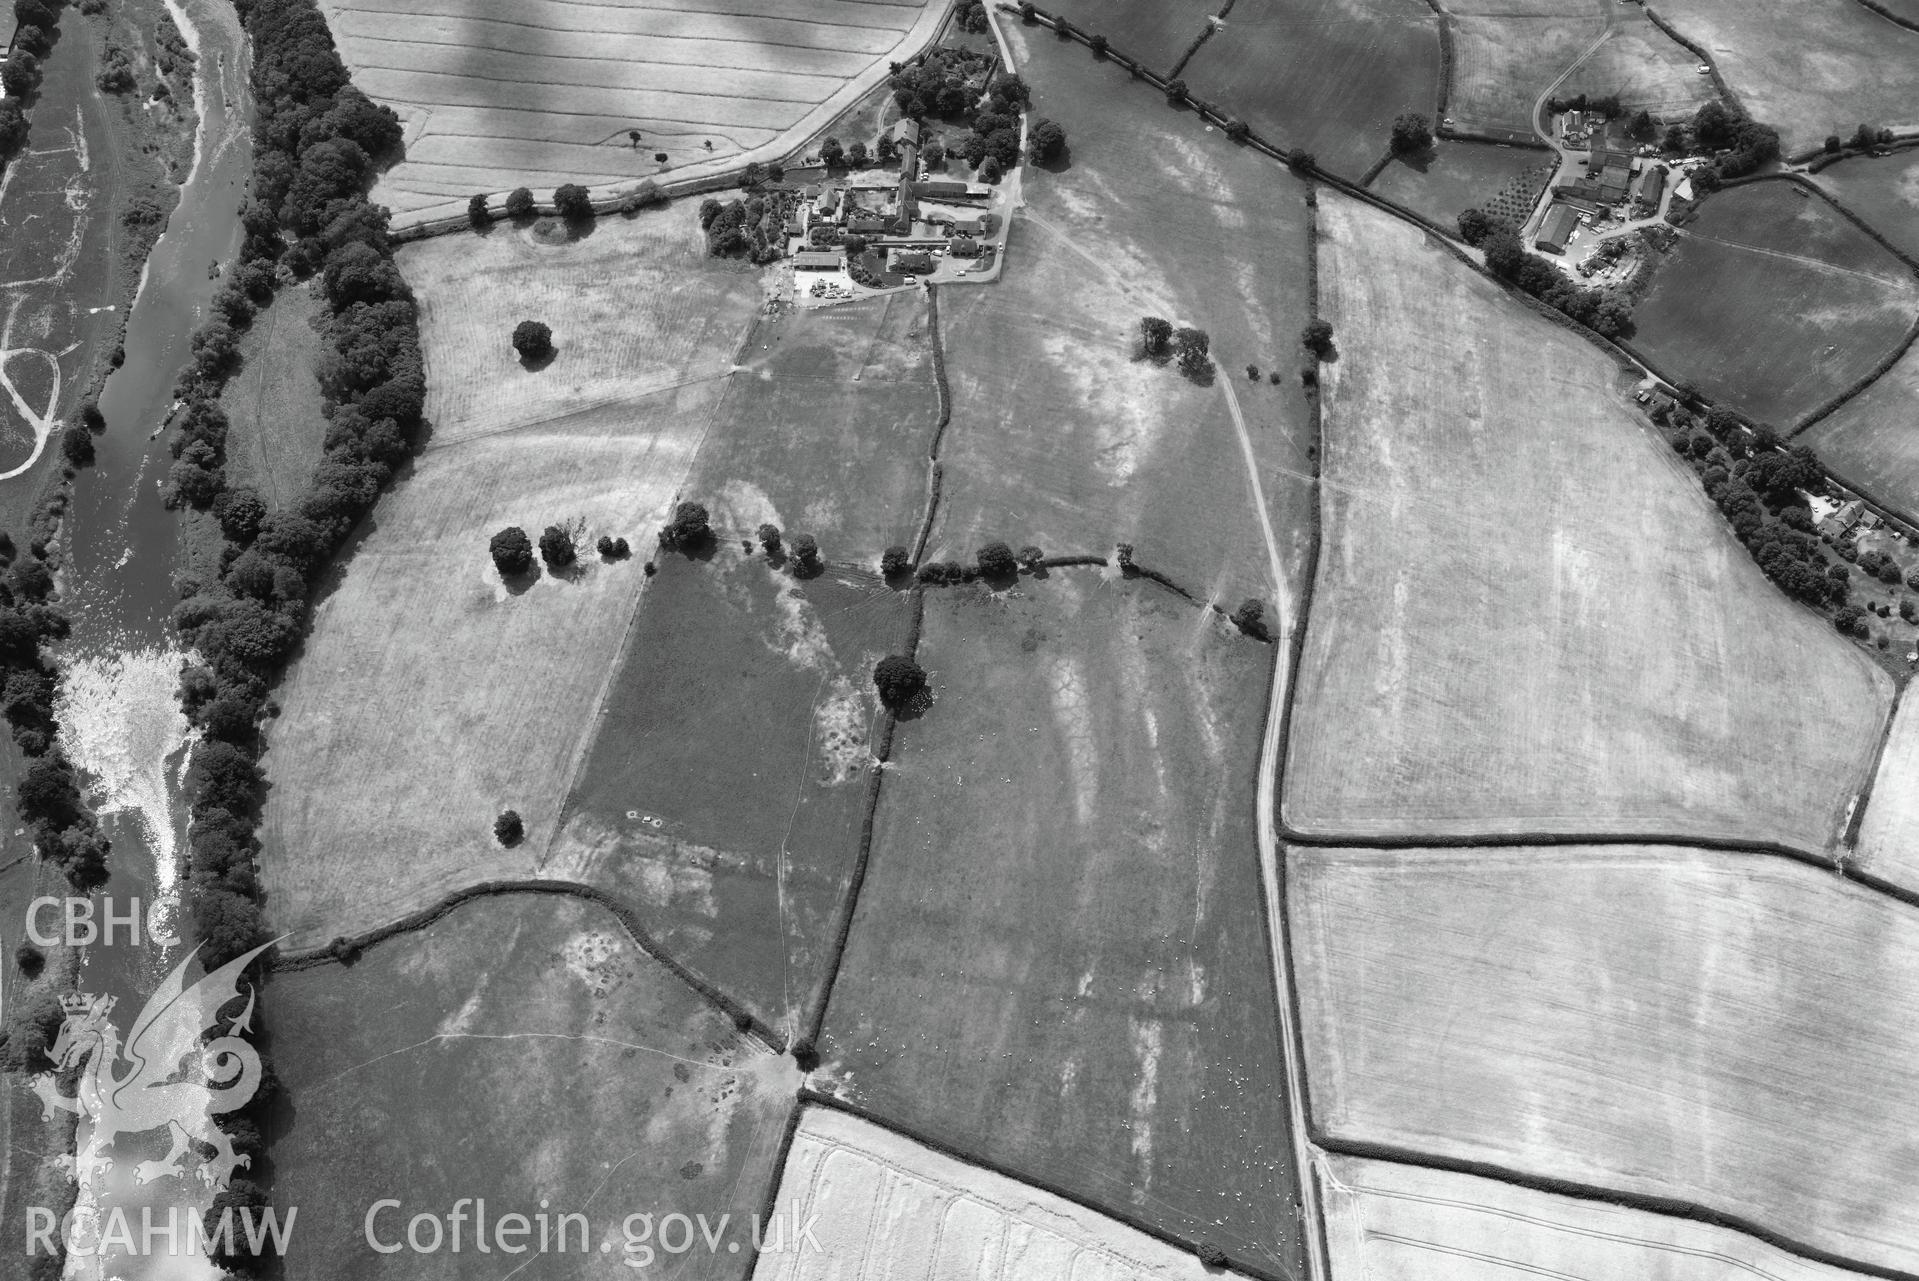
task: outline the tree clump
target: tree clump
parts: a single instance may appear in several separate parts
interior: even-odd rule
[[[1314,319],[1305,326],[1302,332],[1302,346],[1320,360],[1328,359],[1333,353],[1333,326],[1325,319]]]
[[[1004,579],[1015,576],[1018,571],[1018,561],[1010,547],[1004,541],[993,541],[977,550],[976,563],[982,577]]]
[[[775,524],[763,523],[758,527],[757,534],[764,553],[770,558],[779,557],[783,548],[782,532]]]
[[[893,545],[884,550],[880,560],[880,570],[883,576],[889,579],[907,572],[911,568],[910,553],[904,545]]]
[[[1191,327],[1182,327],[1174,335],[1173,344],[1178,364],[1182,372],[1190,376],[1199,376],[1211,367],[1209,336],[1205,331]]]
[[[489,550],[494,563],[503,578],[513,578],[526,574],[532,567],[533,545],[524,528],[514,526],[501,529],[490,539]]]
[[[926,673],[913,659],[898,655],[889,655],[878,662],[873,671],[874,684],[883,704],[892,711],[899,712],[909,709],[925,694],[928,684]]]
[[[537,362],[553,354],[552,332],[549,326],[542,322],[534,320],[523,320],[514,328],[511,341],[513,347],[524,361]]]
[[[1248,598],[1235,610],[1232,616],[1233,623],[1242,633],[1259,640],[1269,640],[1269,632],[1266,620],[1264,603],[1255,598]]]
[[[570,222],[586,222],[593,219],[594,213],[590,193],[586,187],[579,184],[570,183],[562,185],[555,190],[554,201],[558,215]]]
[[[1065,154],[1067,143],[1065,131],[1058,123],[1049,119],[1042,119],[1031,126],[1028,138],[1028,156],[1035,163],[1045,164],[1057,160]]]
[[[487,194],[477,193],[469,197],[467,209],[469,224],[477,230],[489,227],[492,221]]]
[[[510,192],[504,201],[504,212],[509,219],[518,222],[532,217],[535,212],[535,204],[531,189],[524,187],[519,187]]]
[[[700,502],[684,501],[676,505],[672,519],[660,529],[659,540],[661,547],[670,550],[696,551],[705,546],[712,537],[708,510]]]
[[[1390,140],[1392,153],[1400,156],[1420,153],[1430,149],[1434,142],[1430,120],[1419,112],[1406,112],[1397,117],[1392,126]]]
[[[550,525],[543,531],[538,544],[541,557],[550,570],[558,571],[571,566],[577,560],[577,550],[572,532],[562,526]]]
[[[493,824],[493,833],[496,840],[502,847],[511,848],[519,844],[524,836],[524,822],[516,810],[508,809],[498,815]]]
[[[792,552],[796,570],[801,576],[810,576],[820,571],[823,567],[820,557],[820,550],[816,539],[811,534],[802,534],[793,539]]]

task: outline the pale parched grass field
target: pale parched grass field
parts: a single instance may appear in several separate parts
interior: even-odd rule
[[[1915,430],[1914,404],[1919,404],[1919,344],[1915,344],[1891,369],[1860,394],[1805,432],[1799,439],[1815,448],[1821,458],[1848,481],[1861,485],[1881,501],[1911,517],[1919,514],[1919,430]]]
[[[1909,1272],[1919,1261],[1919,1207],[1909,1194],[1919,1173],[1919,1154],[1893,1121],[1919,1105],[1919,915],[1893,899],[1789,859],[1637,845],[1448,851],[1290,850],[1289,897],[1313,1115],[1322,1134],[1705,1206],[1846,1258]]]
[[[886,1281],[907,1276],[976,1281],[1133,1281],[1139,1279],[1199,1281],[1211,1275],[1194,1255],[1064,1199],[946,1156],[861,1119],[827,1109],[809,1108],[803,1115],[782,1174],[779,1204],[789,1223],[817,1216],[821,1253],[782,1252],[763,1255],[757,1274],[771,1281]]]
[[[1324,542],[1294,709],[1284,803],[1292,827],[1320,835],[1459,835],[1538,832],[1699,834],[1827,847],[1867,771],[1890,700],[1890,681],[1816,615],[1789,601],[1762,575],[1699,488],[1631,407],[1615,365],[1574,335],[1521,308],[1407,225],[1342,197],[1320,198],[1322,314],[1334,324],[1338,358],[1325,367]]]
[[[276,924],[300,946],[371,927],[476,879],[531,875],[552,828],[645,580],[640,567],[724,395],[723,370],[755,311],[759,287],[754,276],[699,267],[675,235],[694,220],[686,206],[631,221],[605,220],[593,236],[568,248],[541,249],[539,281],[501,234],[444,238],[402,262],[422,301],[433,442],[378,506],[334,587],[321,598],[308,639],[287,680],[266,763],[275,785],[266,813],[264,871]],[[487,552],[492,533],[519,524],[535,539],[547,525],[574,523],[583,531],[575,573],[504,585]],[[513,322],[541,300],[551,303],[561,357],[537,374],[524,374],[503,341]],[[681,270],[678,294],[656,289],[631,295],[629,321],[615,319],[617,257],[640,282]],[[523,814],[529,835],[517,850],[501,851],[490,834],[493,817],[510,806]],[[629,538],[634,559],[602,563],[592,546],[601,533]],[[569,329],[559,309],[570,301],[579,328]]]
[[[1329,1252],[1335,1277],[1363,1277],[1373,1281],[1481,1281],[1490,1276],[1529,1274],[1570,1281],[1846,1281],[1858,1274],[1814,1263],[1736,1231],[1680,1217],[1544,1192],[1476,1176],[1330,1154],[1322,1166]]]
[[[578,182],[600,188],[702,165],[774,158],[886,77],[889,62],[906,59],[931,39],[947,7],[922,0],[529,0],[324,0],[322,5],[357,85],[401,114],[406,127],[406,159],[380,178],[373,196],[394,209],[399,222],[460,211],[468,194]]]
[[[1864,870],[1908,888],[1919,890],[1919,698],[1903,697],[1889,736],[1858,835],[1857,857]]]

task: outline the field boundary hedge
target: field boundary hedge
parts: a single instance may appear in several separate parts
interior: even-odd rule
[[[1451,98],[1456,51],[1450,13],[1436,0],[1424,0],[1435,16],[1438,29],[1441,63],[1435,110],[1435,133],[1439,136],[1451,136],[1445,132],[1443,123],[1446,119]]]
[[[1840,847],[1856,851],[1859,833],[1869,806],[1892,734],[1896,726],[1901,704],[1911,682],[1895,686],[1892,704],[1888,711],[1879,741],[1867,771],[1865,783],[1858,793],[1854,806],[1840,839]]]
[[[778,1032],[739,1002],[662,947],[641,922],[635,909],[604,889],[584,883],[542,878],[491,879],[456,889],[434,903],[357,934],[339,937],[319,947],[275,955],[270,966],[276,972],[298,972],[331,964],[352,965],[367,951],[402,935],[421,932],[475,900],[516,895],[541,895],[568,897],[594,904],[614,916],[636,947],[732,1020],[737,1030],[751,1031],[772,1050],[784,1044]]]
[[[1716,62],[1704,48],[1684,35],[1649,4],[1642,4],[1642,8],[1650,21],[1666,35],[1697,58],[1699,63],[1708,67],[1710,76],[1716,91],[1738,114],[1752,117],[1743,102],[1721,73]]]
[[[1338,1138],[1319,1133],[1314,1140],[1324,1151],[1346,1156],[1487,1179],[1538,1192],[1612,1205],[1671,1218],[1684,1219],[1734,1231],[1801,1259],[1887,1281],[1919,1281],[1919,1274],[1857,1260],[1799,1241],[1754,1220],[1681,1199],[1615,1189],[1527,1172],[1481,1160],[1449,1157],[1376,1141]]]
[[[1106,1204],[1086,1194],[1075,1192],[1037,1173],[1019,1171],[990,1158],[963,1150],[949,1142],[918,1131],[848,1099],[820,1089],[809,1082],[800,1088],[798,1097],[802,1106],[814,1106],[853,1117],[953,1160],[1036,1189],[1110,1219],[1183,1252],[1197,1254],[1199,1244],[1138,1217],[1132,1209]],[[1271,1270],[1243,1260],[1232,1259],[1224,1266],[1234,1272],[1261,1281],[1297,1281],[1285,1273]],[[1891,1281],[1919,1281],[1919,1278],[1896,1278]],[[1301,1177],[1312,1177],[1308,1170]]]
[[[1919,32],[1919,23],[1892,10],[1877,0],[1856,0],[1862,6],[1894,24],[1911,31]]]

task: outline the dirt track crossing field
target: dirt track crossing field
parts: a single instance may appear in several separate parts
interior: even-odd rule
[[[1325,193],[1320,199],[1322,314],[1334,324],[1338,358],[1326,367],[1324,545],[1296,694],[1283,814],[1291,828],[1319,835],[1433,836],[1539,832],[1682,833],[1827,847],[1865,777],[1889,703],[1890,682],[1822,620],[1778,593],[1626,397],[1618,367],[1587,344],[1522,308],[1399,220]]]
[[[324,0],[322,5],[358,86],[399,112],[406,124],[406,160],[381,177],[373,196],[394,209],[398,222],[459,211],[471,192],[501,193],[523,184],[540,191],[571,181],[604,188],[666,173],[755,159],[773,160],[885,77],[888,61],[905,59],[930,40],[946,9],[927,0],[655,0],[651,2],[536,0],[511,6],[496,0]]]
[[[1330,1142],[1379,1145],[1699,1206],[1840,1257],[1910,1273],[1919,1261],[1919,1209],[1905,1192],[1919,1174],[1919,1150],[1888,1135],[1887,1119],[1919,1106],[1919,1026],[1908,1014],[1919,993],[1919,910],[1791,859],[1636,846],[1447,851],[1291,850],[1289,899],[1315,1122]]]
[[[1812,1281],[1849,1281],[1858,1274],[1810,1262],[1739,1232],[1674,1216],[1548,1193],[1475,1176],[1342,1156],[1329,1156],[1322,1163],[1335,1277],[1365,1277],[1373,1281],[1481,1281],[1488,1276],[1529,1274],[1564,1281]]]

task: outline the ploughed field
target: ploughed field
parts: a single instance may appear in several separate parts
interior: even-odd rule
[[[1814,867],[1776,857],[1637,846],[1473,850],[1291,850],[1288,898],[1314,1117],[1330,1143],[1411,1152],[1697,1206],[1819,1251],[1909,1273],[1919,1258],[1919,1217],[1909,1196],[1916,1155],[1887,1126],[1919,1099],[1919,1028],[1908,1015],[1919,986],[1919,919],[1909,906]]]
[[[1625,398],[1620,368],[1589,345],[1516,304],[1408,224],[1339,196],[1320,194],[1322,315],[1334,325],[1338,357],[1325,367],[1324,543],[1295,696],[1282,813],[1289,827],[1321,836],[1495,836],[1540,832],[1668,833],[1779,842],[1820,850],[1835,838],[1876,748],[1890,682],[1817,616],[1791,603],[1766,580],[1700,490]]]
[[[1919,285],[1912,270],[1822,200],[1789,184],[1773,181],[1717,192],[1700,206],[1698,217],[1681,229],[1679,243],[1656,267],[1650,288],[1634,311],[1635,344],[1669,378],[1687,383],[1782,431],[1871,374],[1919,319]]]
[[[761,1260],[755,1275],[781,1281],[829,1275],[849,1281],[888,1281],[907,1276],[976,1278],[980,1281],[1136,1281],[1198,1281],[1212,1275],[1194,1255],[1063,1198],[937,1152],[875,1124],[823,1107],[804,1111],[782,1176],[779,1208],[788,1224],[816,1219],[822,1254],[770,1253]]]
[[[977,585],[928,592],[918,659],[932,677],[933,706],[900,724],[880,793],[871,858],[821,1040],[823,1084],[898,1124],[1191,1240],[1213,1239],[1231,1254],[1283,1271],[1295,1260],[1294,1184],[1272,974],[1260,903],[1252,791],[1272,652],[1152,582],[1081,569],[1053,571],[998,593]]]
[[[601,189],[693,167],[736,167],[742,159],[775,160],[886,77],[888,62],[906,59],[932,39],[946,7],[921,0],[612,0],[602,3],[544,0],[514,5],[485,0],[321,0],[355,84],[399,113],[406,125],[406,157],[381,177],[373,195],[394,209],[399,223],[460,212],[469,194],[579,182]]]

